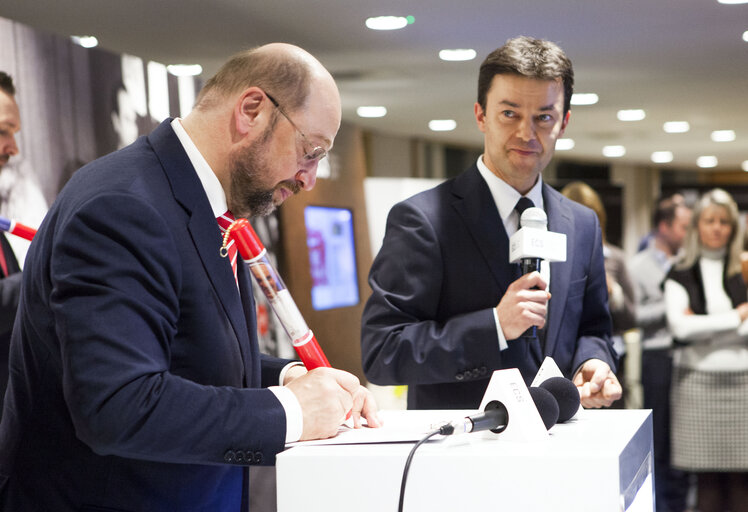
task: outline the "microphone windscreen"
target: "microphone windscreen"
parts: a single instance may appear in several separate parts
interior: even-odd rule
[[[559,417],[559,408],[555,398],[549,391],[539,387],[530,387],[529,391],[544,424],[546,429],[550,429],[554,425],[555,425]]]
[[[577,388],[572,381],[562,377],[552,377],[540,383],[539,387],[548,391],[552,394],[558,403],[559,413],[558,423],[562,423],[573,417],[579,408],[580,404],[580,396]]]

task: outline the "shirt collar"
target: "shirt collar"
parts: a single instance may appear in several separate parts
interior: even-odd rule
[[[217,177],[209,165],[187,133],[181,123],[181,119],[176,118],[171,121],[171,126],[183,147],[201,182],[207,196],[215,217],[218,217],[223,214],[228,210],[225,193]]]
[[[483,154],[478,158],[477,165],[478,169],[481,175],[487,184],[497,206],[501,219],[505,223],[514,210],[515,205],[522,195],[510,185],[490,171],[483,161]],[[539,175],[536,183],[525,196],[533,201],[535,207],[544,209],[542,190],[542,175]]]

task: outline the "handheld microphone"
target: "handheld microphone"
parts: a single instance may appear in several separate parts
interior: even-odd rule
[[[579,408],[581,402],[579,392],[577,388],[572,381],[562,377],[551,377],[539,384],[538,389],[543,389],[548,391],[555,399],[558,405],[559,410],[558,423],[562,423],[567,421],[575,415]],[[530,388],[531,390],[537,388]]]
[[[510,419],[508,410],[504,404],[496,399],[485,404],[484,411],[447,424],[441,427],[439,433],[445,435],[463,434],[488,430],[494,433],[499,434],[507,428]],[[559,407],[553,395],[547,390],[537,387],[530,387],[529,391],[546,429],[550,429],[557,421],[559,414]]]
[[[17,221],[0,216],[0,230],[10,233],[30,241],[32,240],[37,230],[23,224],[17,222]]]
[[[551,261],[566,261],[566,235],[547,231],[547,215],[543,209],[535,207],[528,207],[522,214],[520,218],[520,229],[510,237],[509,263],[520,263],[523,275],[535,271],[540,271],[542,260]],[[522,337],[536,338],[536,326],[532,326],[524,333]]]

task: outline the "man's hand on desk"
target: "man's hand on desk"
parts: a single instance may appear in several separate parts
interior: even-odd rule
[[[357,377],[347,372],[331,368],[317,368],[308,372],[297,370],[297,366],[289,369],[284,383],[296,396],[301,406],[303,417],[303,429],[301,440],[322,439],[328,438],[337,434],[339,426],[345,421],[347,415],[350,411],[356,428],[361,428],[361,417],[366,418],[369,427],[381,427],[377,414],[377,407],[371,392],[361,385]]]
[[[592,408],[597,408],[610,405],[622,396],[622,388],[617,378],[607,363],[598,359],[590,359],[583,364],[581,368],[574,377],[573,381],[580,393],[581,403],[583,407]]]

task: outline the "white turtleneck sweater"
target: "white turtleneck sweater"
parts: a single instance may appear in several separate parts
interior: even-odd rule
[[[701,371],[733,371],[748,370],[748,320],[742,322],[723,286],[724,264],[725,250],[717,251],[703,250],[698,263],[702,275],[706,304],[706,314],[700,315],[686,313],[690,308],[688,293],[682,285],[670,279],[665,281],[664,290],[667,322],[674,338],[687,342],[688,346],[678,347],[675,352],[674,361],[675,366],[690,368]]]

